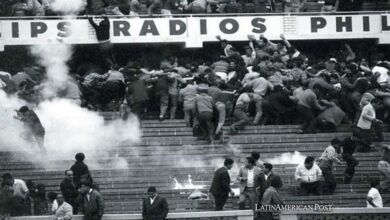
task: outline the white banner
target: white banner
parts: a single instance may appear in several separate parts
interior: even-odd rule
[[[372,38],[380,39],[382,43],[390,38],[390,15],[384,14],[339,15],[297,16],[293,17],[287,16],[248,16],[226,17],[202,17],[140,18],[110,19],[110,31],[112,43],[184,43],[192,47],[201,47],[203,42],[216,41],[215,36],[219,35],[231,41],[246,41],[248,34],[258,35],[263,34],[270,39],[279,39],[279,35],[283,33],[290,39],[294,40],[313,39]],[[1,40],[3,45],[26,45],[54,43],[60,41],[71,44],[86,44],[97,43],[94,29],[84,17],[80,19],[58,20],[1,20],[2,33]],[[95,20],[98,24],[101,20]]]

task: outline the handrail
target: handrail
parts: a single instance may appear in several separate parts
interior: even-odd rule
[[[107,15],[108,18],[144,18],[167,17],[179,18],[188,17],[216,17],[233,16],[237,17],[252,16],[294,16],[323,15],[345,15],[368,14],[390,14],[390,11],[352,11],[348,12],[333,12],[331,13],[313,12],[285,13],[225,13],[220,13],[198,14],[175,14],[169,15],[159,14],[147,15],[149,14],[133,15]],[[83,19],[87,18],[87,15],[83,15],[79,16],[16,16],[0,17],[0,20],[20,20],[33,19],[31,20],[38,19],[62,19],[67,17],[77,19]],[[95,17],[101,17],[101,15],[89,15]]]

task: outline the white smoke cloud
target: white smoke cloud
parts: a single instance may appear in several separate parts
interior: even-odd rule
[[[87,1],[85,0],[52,0],[50,6],[51,10],[62,13],[64,15],[76,15],[80,12],[84,10],[87,5]]]
[[[23,149],[23,146],[27,145],[27,142],[21,138],[24,132],[24,127],[20,122],[13,118],[16,114],[15,110],[21,106],[27,104],[24,102],[14,97],[8,97],[4,91],[0,90],[0,131],[1,129],[0,136],[0,149],[5,150],[19,151],[19,150]]]
[[[40,104],[37,112],[41,117],[41,121],[49,132],[46,139],[46,144],[49,151],[55,151],[65,154],[72,150],[70,157],[77,151],[89,151],[93,150],[97,153],[102,150],[116,146],[124,142],[131,143],[138,142],[141,136],[138,121],[135,116],[126,121],[116,120],[106,123],[102,117],[96,113],[82,108],[74,104],[67,100],[55,99],[56,100],[46,101]],[[60,143],[64,148],[58,149],[57,144]]]
[[[17,114],[13,111],[26,103],[14,97],[7,97],[5,93],[0,90],[0,121],[2,132],[0,132],[0,150],[3,151],[23,153],[25,156],[30,155],[34,157],[26,157],[31,162],[38,163],[46,168],[51,170],[57,168],[53,162],[59,160],[72,160],[75,154],[79,152],[85,152],[88,163],[91,167],[100,168],[104,165],[98,160],[113,159],[108,168],[121,169],[129,168],[126,160],[115,153],[119,144],[125,144],[130,147],[140,141],[141,133],[138,120],[135,116],[131,116],[128,121],[114,120],[110,122],[105,122],[103,117],[98,114],[82,108],[67,100],[61,99],[56,99],[42,102],[35,110],[46,130],[45,139],[45,147],[48,153],[40,158],[40,150],[34,143],[27,141],[23,138],[24,128],[21,122],[12,117]]]
[[[33,106],[29,105],[37,114],[41,121],[46,131],[45,138],[45,147],[48,153],[45,155],[40,154],[39,148],[30,140],[25,140],[23,135],[24,133],[23,123],[13,118],[16,114],[13,109],[19,109],[22,105],[29,104],[15,97],[8,96],[0,89],[0,126],[4,128],[0,133],[0,150],[3,151],[13,152],[17,151],[18,159],[22,160],[26,159],[32,163],[41,165],[50,170],[63,169],[68,167],[61,167],[61,163],[55,163],[59,160],[73,160],[75,154],[79,152],[85,153],[86,157],[86,161],[91,168],[97,168],[126,169],[129,165],[126,158],[121,157],[118,145],[124,144],[130,149],[136,151],[137,147],[132,147],[136,142],[140,141],[141,133],[138,119],[133,115],[126,121],[119,119],[108,122],[101,116],[97,113],[82,108],[76,104],[69,100],[58,98],[58,93],[64,90],[64,87],[70,82],[68,62],[72,58],[72,46],[58,42],[57,44],[31,46],[31,54],[36,58],[38,63],[46,69],[46,79],[40,86],[40,91],[42,99],[38,106]],[[66,1],[60,0],[65,4],[72,4],[76,1]]]
[[[289,153],[284,153],[279,156],[269,159],[265,159],[266,162],[273,164],[302,164],[304,161],[306,157],[306,156],[297,151],[294,151],[294,153],[288,152]]]
[[[41,86],[41,94],[44,99],[56,97],[59,90],[63,89],[69,79],[68,73],[69,69],[66,62],[71,59],[72,55],[72,46],[65,44],[58,43],[53,45],[43,44],[39,45],[35,45],[30,48],[30,51],[33,56],[37,58],[38,63],[46,68],[46,74],[47,78],[45,82]]]

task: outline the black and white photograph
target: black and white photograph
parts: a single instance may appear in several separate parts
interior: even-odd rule
[[[390,0],[0,0],[0,220],[390,220]]]

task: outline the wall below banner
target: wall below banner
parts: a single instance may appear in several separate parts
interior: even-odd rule
[[[295,40],[328,39],[378,39],[379,44],[390,44],[390,14],[372,14],[342,15],[337,14],[331,15],[287,15],[265,16],[260,15],[228,17],[223,16],[213,17],[175,17],[153,18],[110,18],[110,34],[112,43],[185,43],[187,47],[202,47],[203,42],[209,42],[216,41],[215,36],[218,35],[230,41],[247,41],[248,33],[256,36],[263,34],[270,40],[280,39],[280,34],[284,34],[288,39]],[[98,43],[95,35],[95,31],[86,18],[54,19],[27,20],[0,20],[1,34],[0,45],[25,45],[66,43],[71,44],[91,44]],[[95,19],[97,23],[101,19]]]
[[[171,213],[168,214],[167,219],[195,219],[193,218],[200,219],[204,218],[208,220],[211,219],[221,219],[221,218],[229,220],[253,220],[253,211],[249,210],[238,210],[236,211],[220,211],[198,212]],[[110,214],[103,216],[102,220],[141,220],[143,219],[141,214]],[[11,220],[51,220],[54,218],[51,216],[26,216],[24,217],[15,217],[9,219]],[[72,218],[74,220],[81,220],[84,218],[79,215]]]
[[[341,220],[349,219],[352,220],[364,220],[362,219],[376,220],[389,219],[390,213],[390,208],[335,208],[328,212],[324,212],[316,211],[318,212],[310,211],[282,211],[279,216],[279,220],[328,220],[326,219]]]

